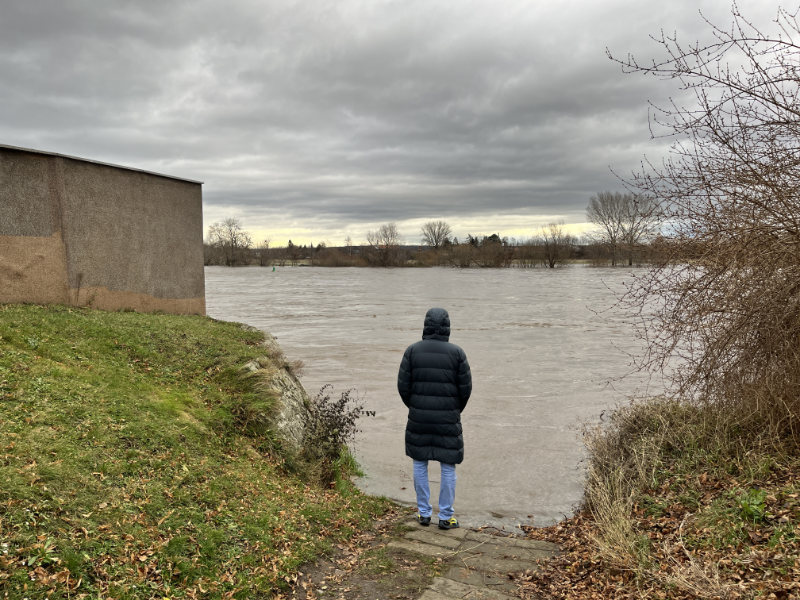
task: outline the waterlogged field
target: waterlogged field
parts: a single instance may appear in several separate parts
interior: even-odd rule
[[[474,385],[472,398],[464,414],[465,461],[458,469],[456,512],[463,523],[511,526],[521,523],[548,524],[570,513],[583,494],[581,424],[599,420],[601,413],[649,383],[638,377],[618,379],[630,371],[630,354],[641,349],[631,327],[614,308],[615,293],[632,274],[624,269],[602,269],[574,266],[562,269],[496,270],[414,269],[238,268],[210,267],[206,269],[207,313],[213,318],[245,322],[273,333],[290,359],[304,361],[301,380],[311,395],[329,383],[339,392],[355,387],[367,408],[378,414],[363,421],[355,452],[367,475],[358,484],[366,491],[410,503],[414,501],[410,460],[404,456],[403,434],[407,412],[396,391],[397,370],[404,348],[421,337],[423,316],[431,306],[442,306],[450,311],[452,326],[451,341],[463,347],[471,363]],[[431,469],[432,481],[438,482],[437,469]]]

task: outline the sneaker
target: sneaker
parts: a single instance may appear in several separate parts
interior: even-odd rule
[[[445,530],[459,528],[460,525],[455,517],[451,517],[450,519],[446,520],[438,520],[438,527]]]
[[[419,515],[418,513],[416,518],[418,522],[421,526],[429,526],[429,525],[431,521],[431,517],[430,516],[424,517],[420,514]]]

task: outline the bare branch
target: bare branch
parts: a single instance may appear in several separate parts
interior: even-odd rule
[[[641,333],[649,345],[640,366],[653,370],[668,370],[676,393],[684,398],[720,403],[736,408],[755,399],[759,412],[773,427],[788,427],[793,436],[800,437],[800,258],[800,48],[796,42],[800,35],[796,15],[780,9],[776,19],[777,35],[767,35],[748,21],[734,4],[731,27],[726,30],[707,22],[716,41],[707,45],[682,46],[676,36],[656,38],[666,57],[643,66],[632,56],[617,61],[626,71],[675,80],[694,100],[688,107],[675,103],[654,113],[658,124],[676,137],[667,159],[659,166],[646,161],[628,183],[640,198],[649,198],[664,227],[663,247],[668,251],[668,260],[639,277],[625,296],[632,313],[640,317]]]

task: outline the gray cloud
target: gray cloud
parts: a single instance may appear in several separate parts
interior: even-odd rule
[[[625,75],[604,55],[607,46],[620,56],[631,50],[646,58],[659,50],[646,36],[663,28],[693,40],[707,34],[693,0],[672,3],[572,0],[557,3],[411,0],[317,2],[273,1],[96,2],[71,0],[56,2],[4,2],[0,24],[0,142],[87,157],[205,181],[206,221],[233,216],[277,239],[302,229],[317,239],[356,232],[380,222],[443,218],[458,222],[537,222],[537,217],[582,222],[588,197],[597,190],[620,187],[608,167],[627,174],[644,154],[663,155],[666,141],[649,141],[646,100],[662,101],[675,92],[674,84]],[[727,24],[730,7],[726,0],[699,3],[710,20]],[[753,17],[767,23],[777,8],[760,2]]]

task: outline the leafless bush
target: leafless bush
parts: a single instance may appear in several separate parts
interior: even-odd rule
[[[622,301],[637,317],[647,350],[640,360],[640,367],[665,374],[672,385],[667,398],[641,401],[615,412],[609,421],[585,435],[589,456],[585,502],[598,526],[595,540],[602,556],[621,569],[706,597],[723,597],[728,589],[713,569],[691,557],[687,564],[662,572],[657,559],[671,554],[653,546],[637,525],[634,508],[643,493],[652,493],[673,465],[743,464],[761,452],[796,453],[800,443],[800,141],[800,48],[800,28],[793,15],[779,11],[776,35],[767,35],[748,22],[734,5],[732,27],[726,31],[709,23],[715,42],[685,47],[675,37],[658,39],[667,58],[642,65],[631,56],[619,61],[627,71],[677,80],[692,100],[655,112],[653,128],[663,127],[675,137],[670,156],[660,165],[649,164],[628,183],[638,194],[658,201],[658,212],[665,218],[662,236],[651,244],[654,267],[637,275]]]
[[[467,268],[473,265],[478,250],[473,245],[465,243],[456,243],[448,248],[447,255],[447,259],[452,266],[463,268]]]
[[[649,164],[628,183],[641,194],[657,200],[666,218],[666,259],[648,274],[639,276],[625,299],[639,314],[648,349],[641,366],[655,371],[670,366],[675,393],[682,398],[722,404],[786,442],[800,442],[800,172],[800,29],[795,15],[779,10],[774,34],[767,34],[748,21],[734,4],[729,30],[709,23],[714,42],[686,46],[675,37],[657,38],[666,58],[641,64],[632,55],[617,61],[629,72],[677,80],[691,101],[657,110],[653,117],[653,130],[664,129],[675,138],[669,157],[661,165]]]
[[[338,399],[333,397],[333,387],[325,384],[311,401],[306,420],[306,438],[301,455],[305,461],[309,470],[314,469],[313,477],[326,484],[335,480],[336,476],[341,474],[342,469],[346,470],[347,464],[342,462],[343,455],[348,455],[347,445],[352,442],[359,431],[358,420],[363,417],[374,417],[376,412],[366,409],[354,389],[340,393]]]
[[[575,238],[564,231],[564,222],[557,223],[553,222],[541,228],[538,243],[541,253],[542,263],[545,267],[553,269],[558,265],[564,264],[569,257],[575,245]]]
[[[377,230],[367,232],[367,244],[368,252],[366,257],[370,264],[376,264],[380,266],[395,266],[402,263],[402,254],[399,241],[400,239],[398,230],[395,223],[389,223],[380,226]]]

